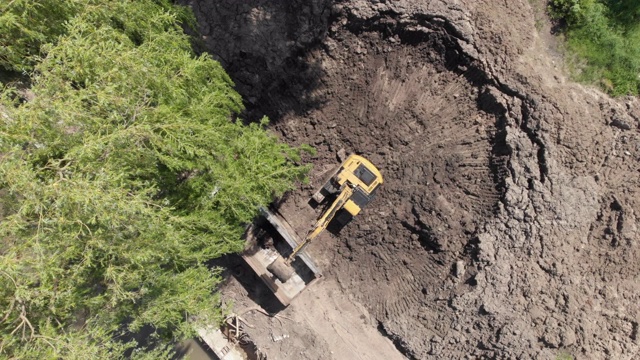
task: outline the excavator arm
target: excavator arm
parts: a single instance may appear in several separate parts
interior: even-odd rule
[[[347,183],[331,205],[320,219],[316,223],[313,228],[309,231],[303,241],[299,244],[296,247],[289,256],[286,261],[287,264],[290,264],[297,254],[307,245],[326,229],[339,210],[343,208],[346,202],[350,199],[353,194],[353,189]]]

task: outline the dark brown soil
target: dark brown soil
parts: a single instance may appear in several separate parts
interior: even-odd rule
[[[383,323],[407,316],[418,317],[420,325],[432,320],[419,314],[426,307],[436,310],[447,303],[435,299],[447,299],[452,289],[441,282],[456,270],[450,266],[465,257],[465,249],[483,221],[492,216],[497,208],[501,191],[499,186],[505,167],[497,165],[501,156],[493,156],[494,148],[501,149],[495,116],[479,109],[477,101],[479,89],[474,87],[462,73],[447,70],[443,59],[435,50],[442,34],[434,33],[432,40],[413,45],[390,41],[377,32],[354,34],[345,31],[336,42],[344,50],[323,61],[328,74],[322,79],[331,95],[322,108],[309,112],[304,118],[280,121],[275,127],[292,143],[314,143],[319,152],[316,164],[334,163],[336,149],[364,154],[384,171],[385,184],[364,216],[358,217],[342,231],[332,261],[336,265],[330,272],[347,288],[360,290],[353,295],[369,307],[374,316]],[[461,287],[466,288],[475,274],[471,271],[461,275]],[[353,66],[360,70],[354,75]]]
[[[252,1],[246,3],[191,1],[200,22],[204,46],[223,62],[247,100],[247,120],[267,114],[273,119],[272,129],[291,145],[306,143],[317,148],[311,184],[290,195],[283,208],[302,229],[309,220],[307,200],[322,173],[337,163],[336,154],[340,149],[365,155],[382,170],[386,182],[373,203],[338,235],[324,237],[309,250],[325,267],[325,276],[340,283],[343,293],[363,304],[378,324],[378,328],[407,358],[554,358],[565,353],[583,359],[632,359],[639,355],[638,329],[640,310],[638,231],[640,160],[640,106],[637,99],[611,99],[597,91],[567,82],[548,35],[548,22],[526,2],[459,1],[451,4],[439,1]]]

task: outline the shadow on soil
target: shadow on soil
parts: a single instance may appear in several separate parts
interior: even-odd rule
[[[284,306],[282,305],[271,291],[253,271],[239,255],[235,254],[229,254],[217,259],[213,260],[208,263],[208,267],[217,267],[225,269],[222,275],[225,280],[223,285],[232,277],[236,279],[243,287],[247,292],[249,298],[266,311],[271,314],[275,314],[283,310]]]
[[[193,360],[217,360],[219,359],[211,349],[203,342],[197,337],[195,337],[178,344],[175,348],[175,352],[170,359],[175,360],[180,360],[184,359]]]
[[[236,89],[244,98],[246,109],[242,117],[248,122],[258,121],[265,115],[276,123],[289,113],[303,115],[325,103],[322,95],[314,94],[324,74],[319,63],[309,59],[308,54],[321,47],[327,34],[333,0],[304,1],[300,0],[249,0],[240,2],[232,0],[212,2],[180,0],[183,5],[191,5],[196,17],[197,27],[195,46],[197,53],[208,53],[221,63],[236,85]]]

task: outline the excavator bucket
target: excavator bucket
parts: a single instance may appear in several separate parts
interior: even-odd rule
[[[295,260],[290,265],[286,264],[285,259],[301,241],[295,232],[281,216],[271,210],[263,208],[257,219],[248,229],[245,236],[247,246],[241,256],[244,260],[269,288],[283,306],[288,306],[292,300],[306,288],[311,285],[322,277],[321,272],[307,253],[303,251],[297,254]]]

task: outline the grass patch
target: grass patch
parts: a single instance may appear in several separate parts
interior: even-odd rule
[[[549,7],[550,15],[563,24],[566,37],[567,48],[576,55],[575,60],[570,62],[570,67],[576,78],[580,81],[596,84],[612,95],[638,95],[640,88],[640,4],[637,0],[552,0]]]
[[[556,358],[556,360],[574,360],[574,357],[570,354],[565,352],[561,352],[563,353],[558,354]]]

